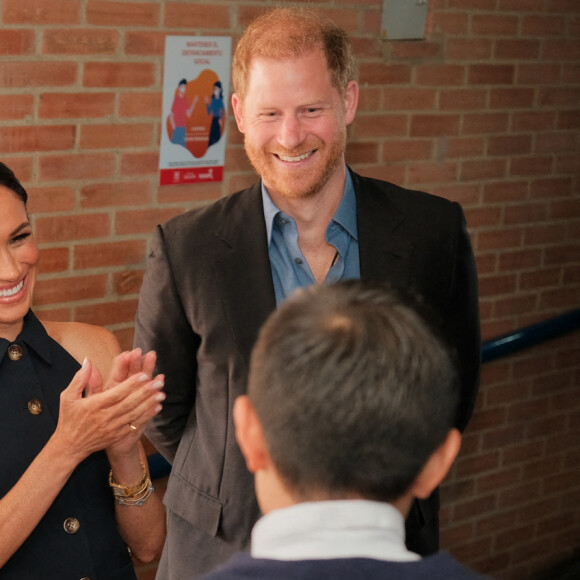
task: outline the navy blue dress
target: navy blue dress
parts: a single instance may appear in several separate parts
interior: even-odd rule
[[[25,542],[0,570],[0,580],[35,578],[53,580],[137,580],[127,546],[119,534],[116,523],[113,496],[108,485],[109,464],[105,452],[98,452],[91,455],[77,467],[48,511]],[[22,331],[15,341],[0,340],[0,497],[4,496],[16,483],[55,431],[58,419],[60,392],[65,389],[80,366],[76,360],[48,335],[38,320],[30,310],[25,318]]]

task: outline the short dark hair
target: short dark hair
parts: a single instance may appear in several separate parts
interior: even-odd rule
[[[310,8],[287,7],[278,7],[269,10],[257,18],[248,26],[237,45],[234,54],[232,66],[232,79],[235,90],[242,100],[246,97],[249,71],[254,57],[265,57],[277,59],[302,56],[310,53],[317,48],[323,50],[334,87],[344,96],[348,83],[354,79],[354,58],[350,41],[346,32],[323,14]]]
[[[17,178],[12,170],[8,166],[1,162],[0,163],[0,186],[4,186],[12,191],[21,199],[25,206],[27,205],[28,195],[25,189]]]
[[[318,496],[333,498],[361,497],[381,501],[394,501],[406,492],[428,459],[453,427],[459,395],[455,366],[450,352],[420,311],[420,305],[386,286],[364,284],[359,281],[347,281],[328,286],[315,286],[295,292],[267,321],[260,333],[251,358],[248,394],[262,424],[268,450],[283,481],[302,501]]]

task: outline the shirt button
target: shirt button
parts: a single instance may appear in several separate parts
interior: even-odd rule
[[[63,526],[64,530],[69,534],[73,534],[77,533],[80,527],[80,525],[79,521],[75,518],[68,518],[64,521]]]
[[[295,263],[299,265],[301,265],[303,262],[301,258],[295,258]]]
[[[283,225],[287,224],[287,220],[284,218],[280,218],[280,220],[279,220],[282,225]]]
[[[37,399],[33,399],[28,402],[28,408],[30,413],[34,415],[38,415],[43,412],[42,411],[42,403]]]
[[[15,344],[13,344],[8,347],[8,355],[11,361],[17,361],[22,357],[23,353],[22,349],[19,345]]]

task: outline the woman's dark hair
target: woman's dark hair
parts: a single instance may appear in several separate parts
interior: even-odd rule
[[[219,88],[220,92],[220,94],[219,98],[223,98],[223,90],[221,81],[216,81],[213,86]],[[214,98],[213,95],[212,98]]]
[[[0,186],[4,186],[14,192],[22,201],[26,206],[28,195],[26,191],[17,178],[12,170],[7,166],[4,163],[0,162]]]

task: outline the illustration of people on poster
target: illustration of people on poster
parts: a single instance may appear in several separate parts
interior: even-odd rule
[[[231,59],[231,37],[221,37],[167,36],[165,47],[164,76],[162,108],[162,129],[159,167],[161,185],[188,183],[197,183],[222,180],[225,155],[227,121],[226,117],[229,88],[229,78]]]

